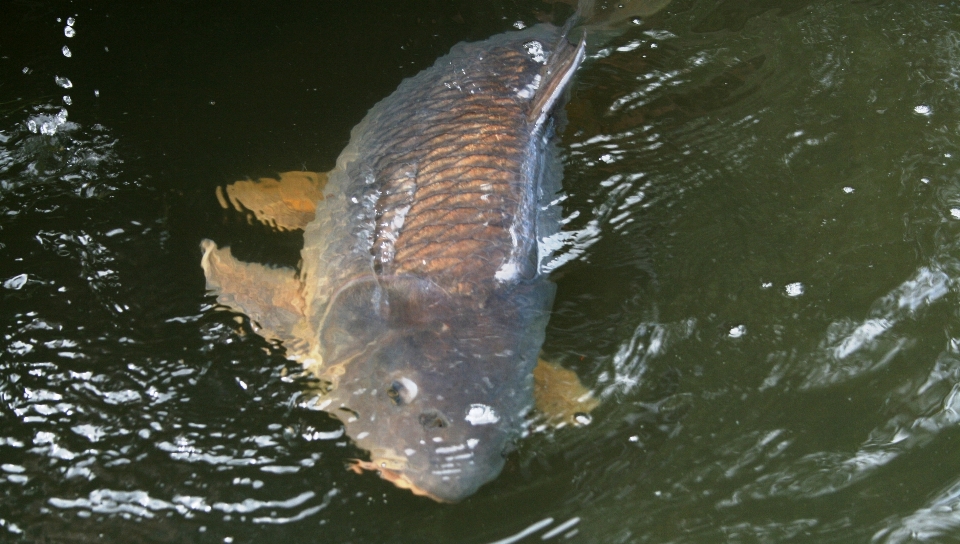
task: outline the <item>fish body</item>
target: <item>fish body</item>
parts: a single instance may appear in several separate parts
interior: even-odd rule
[[[545,24],[500,34],[479,42],[458,44],[431,67],[402,82],[395,92],[374,106],[353,132],[331,173],[288,172],[275,179],[239,181],[216,191],[222,207],[234,207],[280,230],[303,229],[304,244],[298,271],[242,262],[208,239],[201,243],[207,287],[222,305],[246,314],[258,335],[283,344],[287,357],[300,362],[321,381],[317,406],[342,420],[347,435],[371,457],[352,466],[357,471],[372,470],[398,486],[445,503],[462,500],[501,472],[506,451],[521,432],[535,398],[547,421],[571,421],[597,404],[572,372],[538,360],[556,287],[542,271],[547,256],[542,242],[558,231],[561,170],[556,141],[568,88],[585,55],[587,33],[602,41],[662,8],[670,0],[623,0],[614,6],[579,0],[576,12],[563,28]]]
[[[429,68],[403,82],[394,93],[376,105],[351,133],[351,140],[328,176],[324,202],[305,229],[300,277],[307,318],[317,332],[320,366],[335,385],[321,402],[344,422],[348,435],[372,457],[360,467],[374,469],[398,485],[446,502],[460,500],[500,473],[509,443],[521,432],[523,419],[533,402],[532,379],[556,287],[540,271],[543,258],[538,241],[558,231],[555,199],[561,176],[555,132],[566,86],[583,57],[583,45],[572,44],[558,27],[544,24],[522,31],[498,35],[481,42],[459,44]]]
[[[202,264],[209,288],[221,304],[247,314],[259,335],[282,342],[289,358],[302,362],[323,384],[317,406],[342,420],[347,435],[371,457],[354,465],[356,471],[373,470],[400,487],[445,503],[461,500],[498,475],[512,441],[523,432],[525,418],[534,402],[534,369],[537,365],[556,286],[541,271],[545,258],[541,242],[559,229],[557,198],[561,177],[556,134],[568,85],[584,57],[585,40],[571,41],[566,29],[544,24],[473,43],[461,43],[376,105],[355,128],[334,169],[326,174],[286,173],[279,180],[241,181],[217,193],[222,206],[245,210],[279,229],[304,229],[304,243],[299,271],[236,261],[228,249],[204,240]]]

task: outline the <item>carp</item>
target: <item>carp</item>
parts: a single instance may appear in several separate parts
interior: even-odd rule
[[[237,261],[228,250],[204,239],[202,265],[207,284],[221,305],[246,314],[258,335],[281,343],[287,355],[325,383],[318,406],[341,420],[350,439],[371,457],[352,466],[357,472],[372,470],[397,486],[442,502],[458,502],[501,473],[510,444],[522,433],[534,399],[534,374],[539,393],[559,384],[560,394],[552,397],[554,419],[570,419],[576,412],[589,412],[597,403],[571,372],[538,361],[556,287],[541,270],[548,255],[539,243],[559,230],[557,198],[561,177],[556,134],[568,88],[585,55],[585,31],[572,38],[570,27],[542,24],[471,43],[462,43],[379,102],[351,132],[350,141],[329,173],[288,172],[275,179],[237,182],[216,193],[221,205],[253,214],[256,219],[281,230],[302,229],[304,242],[298,270]]]

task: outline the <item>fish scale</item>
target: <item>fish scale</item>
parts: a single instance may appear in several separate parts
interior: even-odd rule
[[[429,69],[403,83],[395,93],[375,107],[359,140],[359,153],[352,166],[357,172],[365,169],[375,180],[371,188],[377,193],[373,214],[363,208],[371,204],[357,199],[355,215],[373,221],[372,237],[357,237],[357,252],[369,247],[377,273],[425,275],[452,291],[472,290],[481,285],[490,286],[498,270],[515,255],[526,255],[535,239],[536,215],[530,213],[537,200],[534,165],[538,137],[527,122],[531,100],[518,94],[539,76],[543,66],[522,48],[531,38],[512,36],[501,44],[466,44],[455,49]],[[527,278],[535,273],[528,257],[518,267]],[[525,247],[516,248],[518,239]],[[350,181],[363,181],[363,175]]]

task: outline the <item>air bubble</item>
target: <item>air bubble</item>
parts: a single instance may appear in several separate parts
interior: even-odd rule
[[[64,94],[63,99],[64,104],[69,105],[73,104],[72,103],[72,100],[70,96],[69,95],[65,95]]]
[[[68,46],[64,45],[62,49],[62,53],[65,57],[69,57],[68,58],[72,56],[72,53]]]
[[[70,26],[66,26],[64,29],[64,35],[68,38],[72,38],[75,34],[75,30]]]
[[[75,18],[71,17],[70,16],[67,20],[66,25],[72,27],[75,23]]]
[[[57,85],[65,89],[72,88],[73,84],[68,78],[57,76],[55,76],[55,81]]]

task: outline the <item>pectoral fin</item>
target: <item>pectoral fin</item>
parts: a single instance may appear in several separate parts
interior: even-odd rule
[[[545,418],[548,423],[557,426],[567,424],[574,425],[581,424],[577,417],[584,414],[588,414],[599,405],[599,401],[593,397],[591,392],[582,385],[576,373],[552,363],[539,359],[534,371],[534,396],[537,409]]]
[[[225,191],[218,186],[216,193],[219,203],[226,209],[232,207],[238,211],[250,211],[258,221],[279,230],[292,230],[303,229],[305,225],[314,219],[317,203],[323,199],[322,191],[327,181],[327,174],[323,173],[293,171],[279,174],[279,179],[269,178],[237,181],[227,186]]]
[[[241,262],[233,257],[229,248],[219,248],[211,240],[202,240],[201,247],[204,252],[201,263],[206,279],[207,289],[216,293],[218,302],[248,316],[258,334],[269,340],[283,341],[289,356],[305,355],[311,351],[311,334],[301,329],[305,326],[304,303],[301,293],[301,285],[294,270],[286,268],[276,268],[254,263]]]

